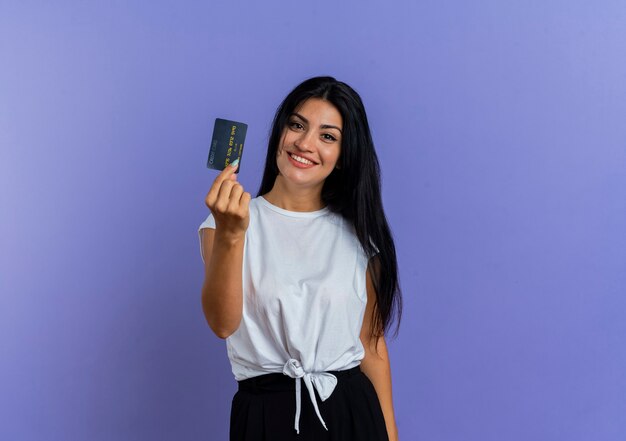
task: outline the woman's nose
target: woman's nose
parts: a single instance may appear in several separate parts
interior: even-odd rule
[[[295,143],[298,148],[302,150],[310,150],[313,144],[313,138],[314,134],[310,131],[306,131],[301,133],[300,137],[297,138],[296,143]]]

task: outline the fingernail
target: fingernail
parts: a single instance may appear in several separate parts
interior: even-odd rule
[[[237,165],[239,162],[239,158],[238,158],[230,164],[233,167],[237,166]]]

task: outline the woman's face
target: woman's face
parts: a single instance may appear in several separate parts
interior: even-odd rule
[[[277,164],[280,174],[286,179],[298,185],[307,187],[320,186],[337,165],[341,150],[343,123],[341,115],[334,105],[327,101],[317,98],[310,98],[300,104],[289,117],[287,125],[283,130],[280,143],[277,152]]]

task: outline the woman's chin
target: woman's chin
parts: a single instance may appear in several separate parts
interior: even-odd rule
[[[317,186],[322,184],[324,181],[317,180],[307,176],[302,176],[302,174],[297,171],[293,172],[289,171],[290,172],[281,172],[280,174],[281,178],[285,181],[285,184],[304,188],[308,188]]]

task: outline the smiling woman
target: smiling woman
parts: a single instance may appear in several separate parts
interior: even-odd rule
[[[237,181],[236,164],[219,173],[205,199],[211,213],[198,229],[206,275],[202,290],[202,305],[208,324],[219,337],[226,339],[229,359],[239,388],[232,401],[230,440],[343,440],[398,440],[392,401],[390,366],[384,337],[395,317],[398,326],[401,307],[395,248],[381,202],[379,166],[362,101],[351,87],[330,77],[315,77],[300,84],[281,103],[274,118],[262,183],[255,199]]]
[[[313,203],[319,207],[324,204],[320,197],[324,181],[337,165],[341,149],[341,135],[342,117],[336,107],[327,101],[319,98],[309,98],[301,104],[290,116],[281,138],[276,159],[279,172],[272,190],[265,195],[266,199],[280,205],[277,199],[286,194],[295,194],[306,203]],[[310,207],[302,207],[304,211],[310,211]]]

